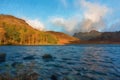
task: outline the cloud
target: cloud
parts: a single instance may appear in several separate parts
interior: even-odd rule
[[[67,0],[60,0],[65,8],[68,6]]]
[[[105,18],[109,11],[109,8],[107,6],[99,4],[100,3],[90,2],[87,0],[77,0],[77,4],[78,3],[80,8],[83,10],[83,14],[78,13],[80,14],[78,15],[81,15],[80,17],[73,16],[67,19],[60,17],[56,17],[51,20],[52,23],[56,26],[60,26],[64,28],[66,32],[70,33],[68,34],[73,34],[73,33],[81,31],[82,32],[87,32],[93,30],[95,30],[102,31],[105,27],[106,26],[104,18]],[[81,17],[81,16],[82,16],[82,20]]]
[[[78,21],[79,21],[77,17],[73,17],[68,19],[65,19],[60,17],[56,17],[51,20],[51,21],[53,25],[63,27],[64,28],[64,32],[65,31],[69,34],[71,34],[75,32],[76,31],[76,27],[78,23]]]
[[[64,18],[58,17],[54,17],[54,18],[50,20],[54,25],[60,26],[64,26],[65,22]]]
[[[33,20],[29,19],[25,19],[26,22],[31,26],[36,29],[41,30],[45,30],[45,26],[40,20],[36,19]]]
[[[106,5],[101,5],[97,3],[88,2],[87,0],[81,0],[80,3],[81,7],[85,10],[84,13],[84,15],[85,19],[89,19],[93,21],[91,22],[99,22],[101,19],[102,18],[106,17],[105,16],[109,11],[108,7],[104,6]]]
[[[87,19],[83,20],[83,21],[79,23],[80,28],[79,31],[82,32],[88,32],[92,30],[96,30],[101,31],[106,27],[106,25],[104,21],[104,20],[101,19],[100,21],[96,22],[92,22],[92,20],[88,19]]]
[[[92,30],[96,30],[101,31],[106,27],[105,20],[104,19],[110,10],[107,6],[99,4],[100,3],[90,2],[86,0],[81,0],[79,3],[80,7],[84,10],[83,14],[84,18],[83,16],[84,19],[82,21],[79,26],[80,26],[80,31],[86,31],[84,32],[88,31],[87,32]]]

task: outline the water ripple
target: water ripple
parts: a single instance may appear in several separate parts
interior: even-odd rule
[[[35,68],[40,74],[41,75],[40,80],[50,80],[50,76],[52,75],[56,75],[58,79],[59,80],[64,80],[64,78],[72,78],[69,80],[120,80],[120,45],[76,45],[71,45],[67,46],[0,46],[0,52],[8,53],[7,54],[7,59],[6,63],[10,63],[11,64],[17,61],[26,64],[32,62],[30,61],[35,61],[36,66]],[[46,61],[43,60],[41,56],[45,54],[51,54],[54,58],[54,60]],[[35,59],[31,60],[24,60],[24,57],[28,56],[32,56],[33,55]],[[1,67],[2,65],[2,64],[0,65]]]

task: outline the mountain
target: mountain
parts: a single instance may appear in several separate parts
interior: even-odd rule
[[[80,41],[79,39],[68,35],[64,33],[51,31],[48,31],[48,33],[53,35],[56,36],[57,40],[59,44],[70,44],[68,43],[73,44],[74,44]]]
[[[73,36],[77,38],[81,39],[81,43],[120,43],[120,32],[99,32],[95,30],[93,30],[89,32],[83,32],[75,33]]]
[[[70,36],[63,33],[55,34],[58,32],[56,32],[40,31],[36,29],[33,28],[29,25],[23,20],[13,16],[9,15],[5,15],[1,14],[0,17],[0,42],[1,46],[3,44],[20,45],[44,45],[57,44],[61,44],[70,43],[68,44],[72,43],[69,41],[75,41],[79,39]],[[61,42],[62,40],[66,40],[65,42]],[[64,37],[61,37],[61,35],[64,35]]]

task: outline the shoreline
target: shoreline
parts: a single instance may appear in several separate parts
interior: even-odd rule
[[[50,44],[46,45],[48,44],[36,45],[13,45],[15,44],[11,45],[0,45],[1,46],[62,46],[75,45],[113,45],[111,44],[116,45],[120,45],[120,43],[81,43],[75,44],[77,43],[73,44],[52,44],[48,45]]]

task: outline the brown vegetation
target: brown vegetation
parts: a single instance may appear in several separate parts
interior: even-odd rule
[[[10,15],[0,15],[0,45],[10,44],[15,45],[41,45],[60,44],[71,43],[69,42],[77,39],[75,38],[74,38],[65,34],[62,33],[52,32],[39,31],[39,30],[33,28],[29,25],[23,20]]]
[[[68,35],[60,32],[58,32],[49,31],[47,32],[55,36],[56,36],[57,39],[59,44],[73,44],[77,42],[77,41],[81,41],[79,39]]]

